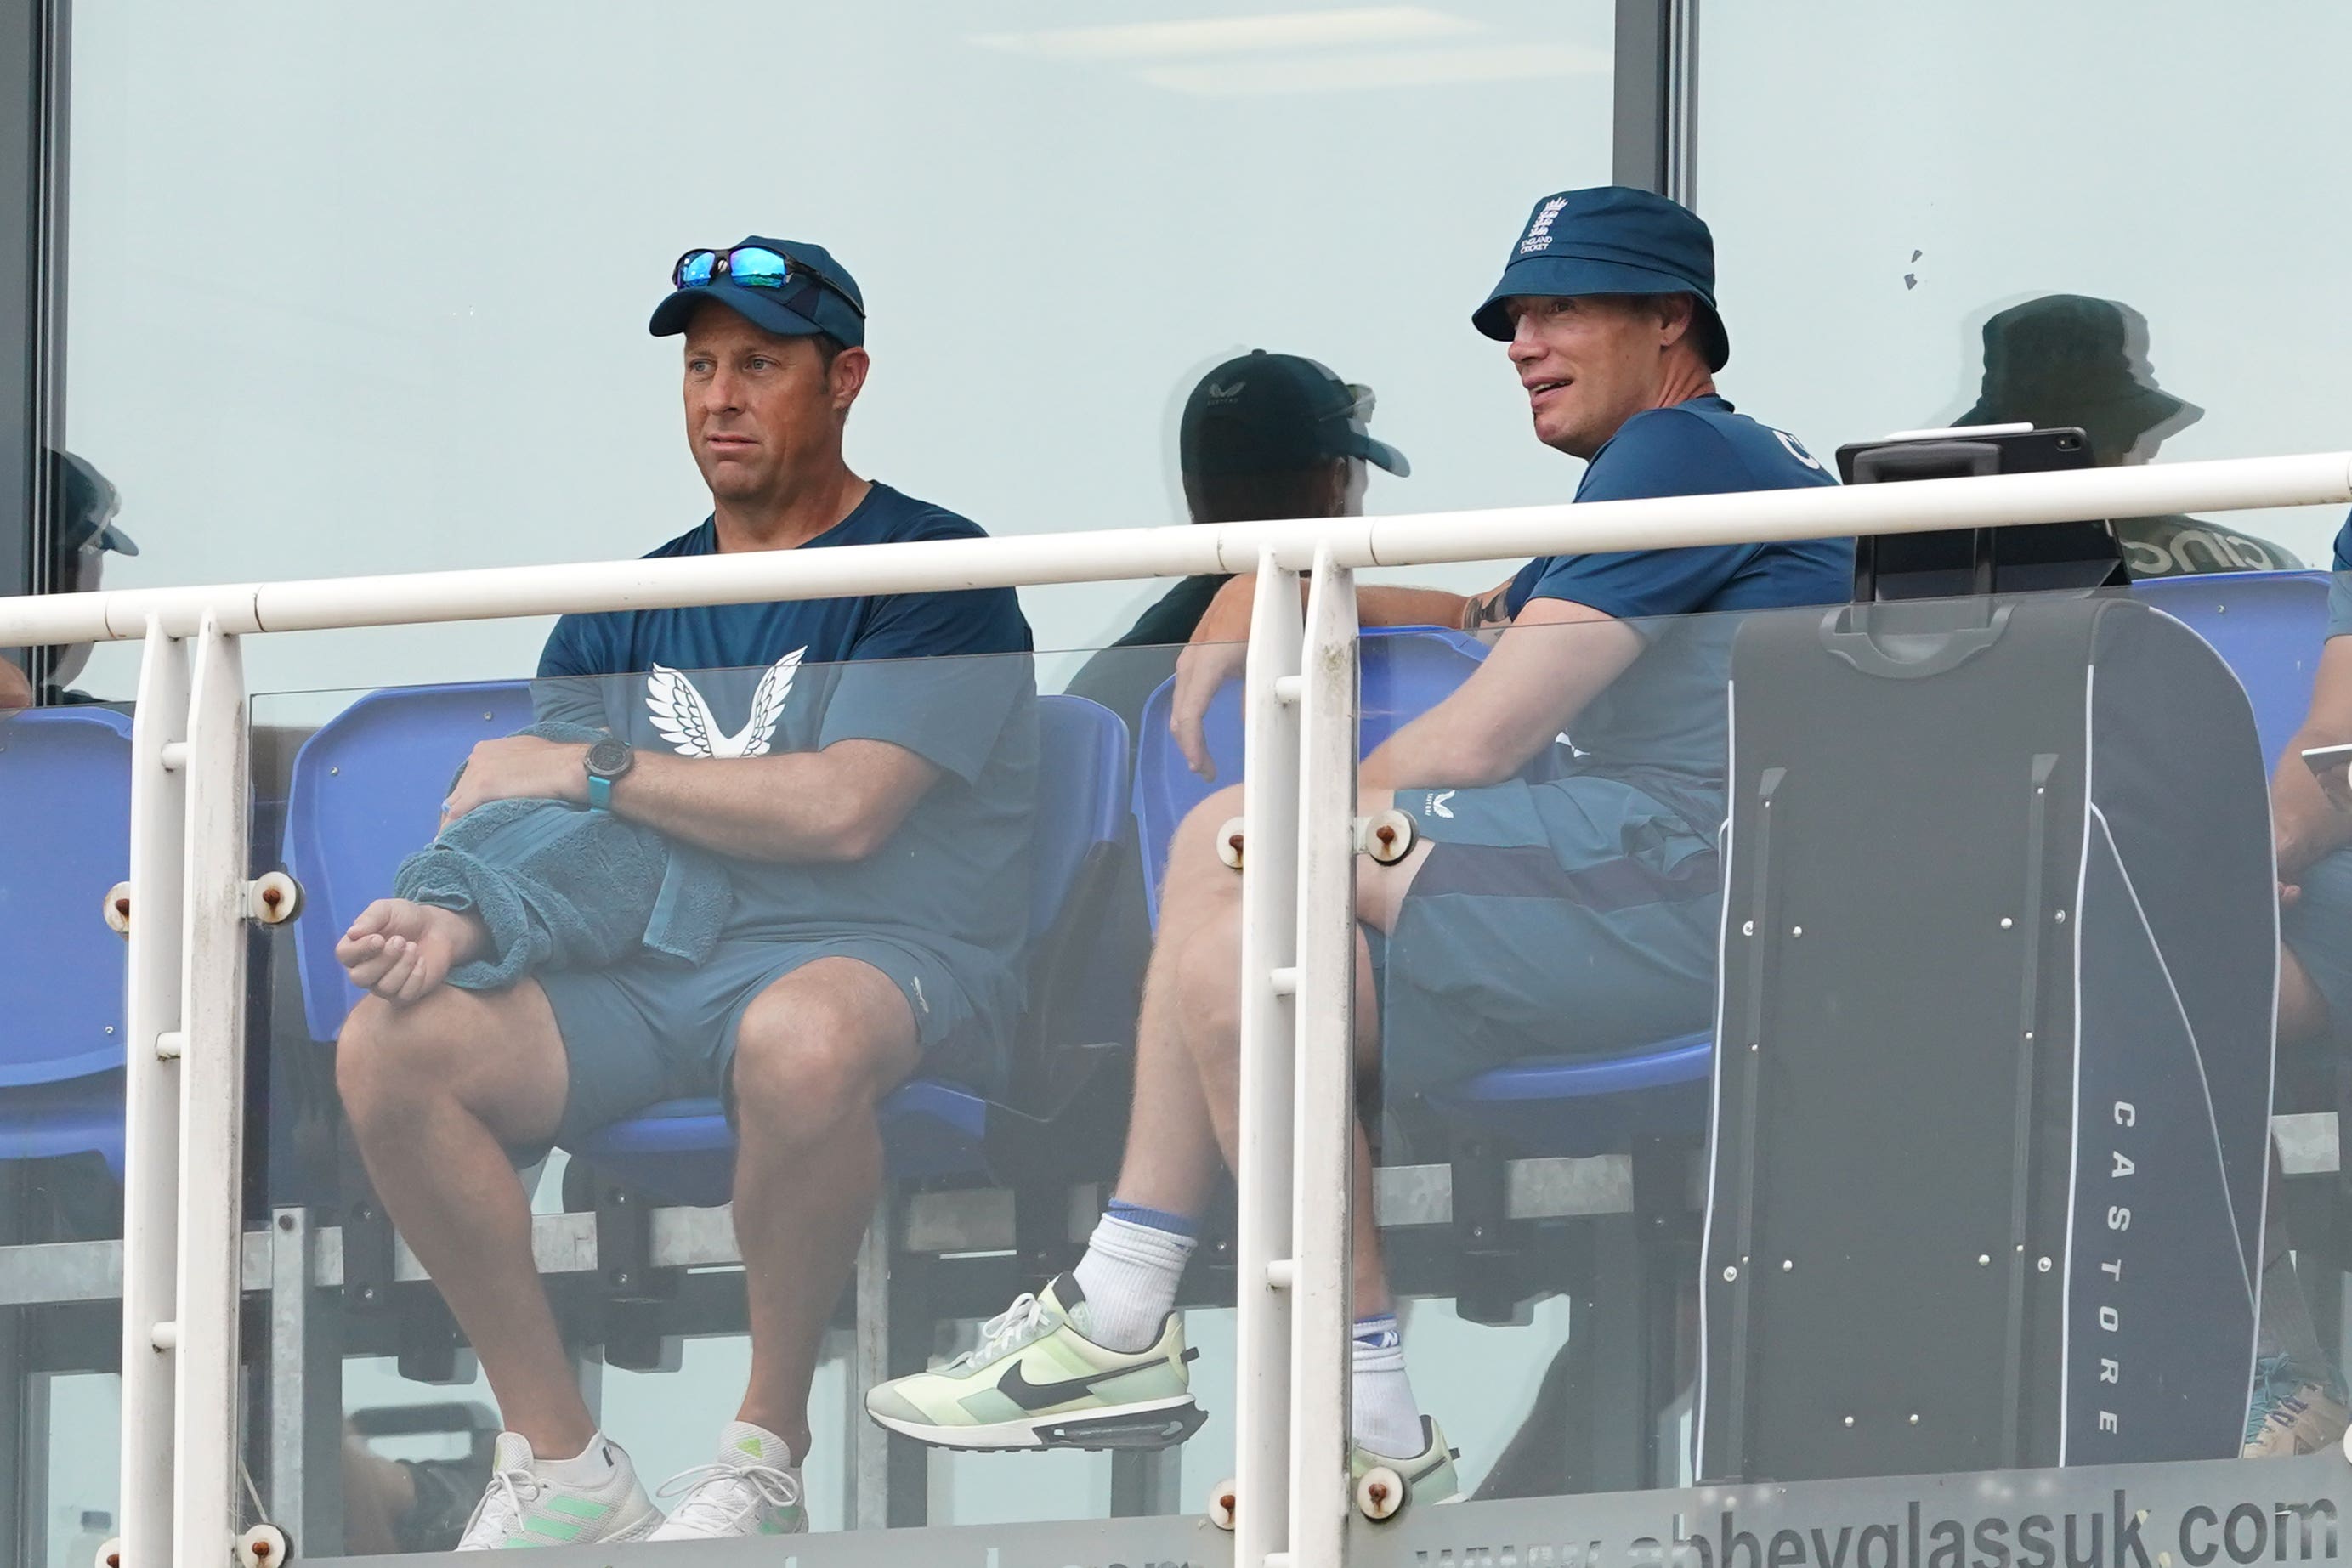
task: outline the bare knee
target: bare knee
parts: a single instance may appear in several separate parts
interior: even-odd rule
[[[1215,871],[1222,875],[1229,875],[1217,846],[1217,835],[1243,812],[1243,790],[1239,785],[1218,789],[1188,812],[1171,837],[1167,871],[1170,885]]]
[[[856,1009],[802,994],[790,1002],[761,997],[746,1013],[740,1027],[732,1073],[738,1123],[747,1134],[793,1144],[816,1140],[854,1116],[869,1114],[883,1091],[898,1076],[885,1066],[896,1053]]]
[[[1176,977],[1185,1039],[1195,1058],[1205,1067],[1232,1060],[1237,1054],[1241,1001],[1239,913],[1237,909],[1205,922],[1188,938],[1176,956]]]
[[[449,1079],[438,1060],[435,1035],[417,1015],[433,1005],[430,998],[415,1009],[400,1009],[372,996],[363,998],[345,1021],[337,1044],[336,1081],[348,1117],[362,1132],[412,1111],[432,1096],[449,1092]]]
[[[364,998],[346,1021],[337,1042],[336,1079],[347,1116],[360,1135],[396,1134],[452,1105],[467,1111],[506,1137],[535,1135],[520,1124],[552,1119],[544,1108],[546,1064],[537,1061],[535,1042],[497,1027],[482,998],[444,988],[413,1004],[396,1007],[373,997]],[[555,1112],[561,1112],[561,1086],[554,1091]]]

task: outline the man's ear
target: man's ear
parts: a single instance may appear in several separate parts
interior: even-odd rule
[[[863,346],[852,346],[844,349],[836,355],[828,372],[828,384],[835,412],[845,413],[859,394],[870,371],[870,357]]]
[[[1695,298],[1685,292],[1652,296],[1649,303],[1658,320],[1660,332],[1659,346],[1664,350],[1690,337],[1695,324],[1696,304]]]

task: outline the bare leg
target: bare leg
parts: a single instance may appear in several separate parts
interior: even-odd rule
[[[1218,792],[1187,817],[1171,843],[1158,932],[1146,977],[1138,1030],[1134,1088],[1126,1148],[1115,1192],[1124,1201],[1172,1213],[1197,1217],[1205,1207],[1219,1166],[1219,1141],[1188,1042],[1187,1007],[1196,998],[1182,977],[1185,947],[1207,924],[1238,918],[1240,878],[1216,857],[1213,832],[1241,809],[1241,791],[1231,789]],[[1227,971],[1219,1007],[1237,1018],[1238,967]]]
[[[338,1051],[338,1082],[367,1170],[397,1228],[433,1278],[479,1356],[507,1424],[543,1456],[563,1458],[583,1451],[593,1432],[531,1254],[529,1203],[505,1150],[545,1141],[558,1125],[568,1090],[565,1058],[551,1010],[538,987],[526,981],[503,992],[481,994],[440,988],[410,1007],[366,998],[346,1024]]]
[[[1118,1194],[1130,1201],[1192,1213],[1213,1172],[1208,1156],[1221,1153],[1229,1167],[1237,1156],[1240,936],[1240,879],[1217,859],[1211,836],[1238,806],[1238,792],[1226,790],[1189,815],[1173,845],[1162,900],[1162,917],[1139,1030],[1138,1084]],[[1355,1133],[1352,1257],[1359,1312],[1382,1312],[1389,1304],[1372,1205],[1369,1143],[1360,1124]],[[1394,868],[1359,867],[1358,911],[1384,928],[1392,925],[1403,891],[1426,858],[1425,846]],[[1357,947],[1356,1030],[1360,1071],[1377,1071],[1379,1023],[1368,948],[1360,937]],[[1359,810],[1376,814],[1391,802],[1386,791],[1366,791]],[[1180,1052],[1189,1058],[1194,1080],[1188,1094],[1173,1064]]]
[[[2331,1022],[2327,1004],[2292,950],[2282,946],[2280,953],[2277,1034],[2281,1044],[2318,1037],[2326,1031]]]
[[[821,959],[779,980],[756,999],[742,1019],[733,1074],[740,1138],[734,1192],[734,1223],[744,1264],[752,1362],[740,1418],[779,1435],[802,1459],[811,1440],[806,1405],[824,1329],[849,1275],[884,1179],[883,1153],[874,1110],[878,1100],[914,1070],[919,1056],[914,1019],[898,986],[873,967],[845,956]]]

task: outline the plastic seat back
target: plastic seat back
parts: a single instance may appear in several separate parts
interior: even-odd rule
[[[2329,575],[2319,571],[2218,574],[2145,580],[2133,585],[2136,596],[2187,624],[2218,652],[2247,691],[2267,762],[2274,768],[2308,710],[2326,626]]]
[[[1192,772],[1168,729],[1173,680],[1156,689],[1141,715],[1133,806],[1145,860],[1147,901],[1156,923],[1159,883],[1173,832],[1186,815],[1216,789],[1241,781],[1244,728],[1240,680],[1230,681],[1214,695],[1203,725],[1217,778],[1207,781]],[[1454,692],[1485,657],[1485,644],[1459,632],[1427,627],[1367,630],[1360,642],[1360,746],[1367,754],[1401,727]]]
[[[120,1069],[124,1061],[125,947],[103,920],[102,902],[110,887],[128,877],[131,763],[130,719],[107,708],[75,706],[25,711],[0,719],[0,820],[10,826],[0,844],[0,1088],[55,1083]]]
[[[532,722],[529,685],[509,682],[379,691],[361,697],[309,738],[296,757],[288,805],[285,860],[306,894],[294,936],[309,1031],[317,1041],[332,1040],[361,996],[333,956],[337,940],[370,902],[389,895],[399,862],[433,840],[450,782],[477,742],[514,733]]]

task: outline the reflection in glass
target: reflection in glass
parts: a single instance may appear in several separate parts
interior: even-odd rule
[[[2159,388],[2148,361],[2148,324],[2139,312],[2119,301],[2065,293],[2035,298],[1994,313],[1983,325],[1983,381],[1977,402],[1954,423],[1969,425],[2024,422],[2040,428],[2079,427],[2088,435],[2094,462],[2105,467],[2152,462],[2165,440],[2204,417],[2204,410]],[[2284,548],[2218,521],[2174,516],[2116,519],[2131,573],[2147,577],[2221,571],[2286,570],[2303,564]]]

